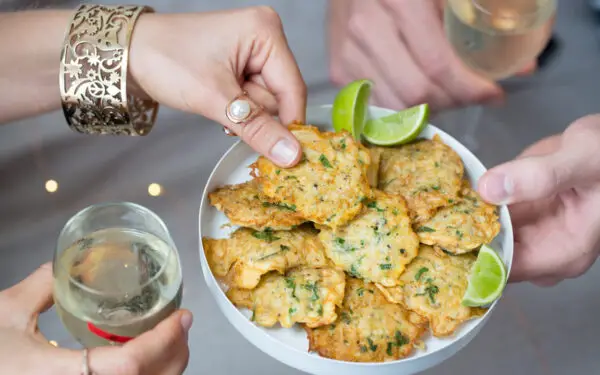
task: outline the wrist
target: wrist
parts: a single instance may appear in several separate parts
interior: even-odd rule
[[[159,37],[160,32],[158,32],[160,15],[153,13],[147,13],[140,16],[135,25],[130,42],[128,68],[128,91],[135,95],[145,99],[151,99],[151,98],[144,86],[144,77],[152,73],[147,70],[153,57],[149,55],[153,45],[153,41]]]

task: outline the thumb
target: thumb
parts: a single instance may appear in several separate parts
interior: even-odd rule
[[[578,181],[580,173],[574,160],[570,155],[562,153],[557,153],[545,156],[535,156],[518,159],[494,168],[486,173],[479,181],[478,190],[483,199],[491,203],[499,205],[510,204],[546,198],[571,187]]]
[[[594,155],[600,144],[600,116],[590,116],[577,121],[567,129],[561,137],[560,142],[555,139],[551,139],[552,145],[547,142],[538,144],[535,150],[529,150],[529,155],[494,168],[489,171],[480,179],[478,189],[483,199],[489,202],[497,204],[511,204],[545,198],[575,186],[584,186],[600,178],[600,161]],[[545,148],[548,152],[543,155],[541,148]]]
[[[90,367],[95,373],[104,374],[124,375],[152,373],[165,373],[164,369],[177,369],[167,373],[182,373],[187,365],[189,353],[187,349],[187,335],[192,323],[192,314],[186,310],[181,310],[174,313],[151,330],[143,334],[119,348],[111,347],[99,347],[92,350],[89,357]]]
[[[193,317],[190,311],[185,310],[181,310],[174,313],[160,323],[153,329],[139,336],[125,345],[125,349],[134,356],[141,359],[147,357],[151,360],[155,360],[169,351],[169,348],[177,347],[183,343],[187,342],[187,334],[193,322]]]

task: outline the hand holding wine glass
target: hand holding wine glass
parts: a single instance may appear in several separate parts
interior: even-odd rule
[[[36,375],[42,374],[51,375],[80,374],[82,367],[82,352],[54,347],[39,331],[37,325],[38,316],[52,305],[52,266],[46,263],[19,284],[0,292],[0,374]],[[192,316],[190,312],[181,310],[174,313],[151,330],[121,347],[108,347],[92,349],[89,354],[89,367],[92,373],[118,375],[181,375],[187,365],[189,354],[187,343],[187,333],[192,323]]]
[[[508,78],[527,68],[537,57],[542,51],[550,38],[553,20],[556,10],[556,0],[447,0],[445,12],[445,27],[448,38],[456,53],[468,67],[482,76],[492,80],[500,80]]]
[[[182,298],[182,272],[177,250],[164,222],[153,212],[136,204],[124,202],[93,205],[81,211],[68,221],[60,234],[54,260],[54,297],[58,313],[64,325],[77,340],[87,348],[111,345],[121,345],[151,329],[180,307]]]
[[[496,81],[511,77],[524,70],[528,70],[547,44],[551,35],[552,21],[556,11],[556,0],[447,0],[444,13],[445,30],[449,40],[456,53],[466,66],[483,78]],[[466,109],[466,118],[460,121],[464,131],[460,141],[474,151],[478,145],[474,134],[483,109],[480,105]]]
[[[411,0],[330,0],[329,17],[330,45],[330,69],[332,82],[343,85],[357,79],[369,78],[375,83],[372,93],[373,103],[395,109],[400,109],[427,102],[434,111],[474,104],[501,101],[503,94],[499,86],[492,81],[473,72],[456,56],[444,32],[443,17],[444,0],[415,1]]]

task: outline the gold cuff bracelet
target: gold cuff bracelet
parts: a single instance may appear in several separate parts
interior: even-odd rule
[[[145,135],[149,133],[154,123],[159,105],[154,101],[135,97],[127,93],[128,63],[129,46],[135,23],[142,13],[153,12],[152,8],[140,6],[111,6],[84,4],[78,8],[68,28],[61,56],[60,71],[60,87],[63,111],[70,128],[76,132],[88,134]]]

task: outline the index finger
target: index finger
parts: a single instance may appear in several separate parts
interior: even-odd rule
[[[397,26],[416,60],[430,77],[456,99],[466,104],[473,102],[483,102],[503,96],[502,90],[493,82],[482,77],[468,69],[456,55],[447,38],[439,18],[439,11],[436,7],[436,3],[431,1],[398,0],[384,2],[395,17]]]
[[[276,25],[271,28],[272,45],[265,59],[258,64],[254,64],[250,63],[248,67],[249,73],[260,74],[268,88],[276,97],[279,107],[279,116],[283,124],[288,124],[296,121],[301,122],[305,122],[307,88],[293,54],[289,47],[281,25],[281,22],[277,16],[276,21],[273,21]],[[257,52],[264,53],[264,51],[258,51]]]

